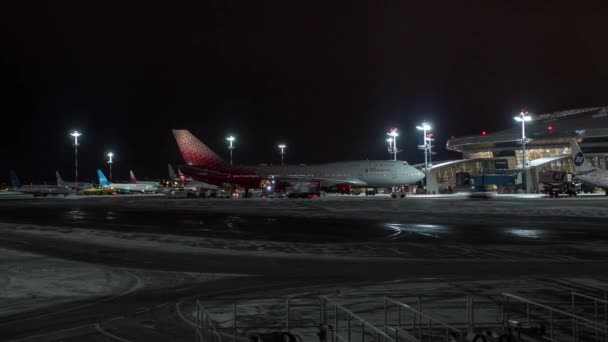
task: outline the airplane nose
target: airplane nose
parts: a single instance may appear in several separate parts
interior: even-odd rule
[[[425,178],[426,174],[419,170],[417,170],[417,173],[416,173],[419,178],[421,179]]]

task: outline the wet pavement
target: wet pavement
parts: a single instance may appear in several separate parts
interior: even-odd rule
[[[472,217],[470,223],[440,224],[401,222],[393,220],[368,220],[320,218],[292,218],[281,216],[274,216],[271,211],[266,215],[231,214],[211,213],[202,211],[174,210],[165,210],[159,211],[81,206],[76,203],[69,203],[69,205],[57,207],[30,207],[26,206],[12,207],[4,206],[0,207],[0,222],[107,230],[122,232],[139,232],[228,239],[323,243],[378,242],[396,243],[401,242],[438,242],[447,241],[476,244],[500,243],[507,244],[537,244],[563,242],[589,242],[608,241],[608,230],[596,225],[575,224],[570,222],[548,226],[534,222],[511,224],[506,220],[492,224],[478,223]]]

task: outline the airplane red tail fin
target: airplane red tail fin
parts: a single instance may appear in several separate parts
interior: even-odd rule
[[[173,133],[184,160],[187,165],[194,166],[212,167],[215,166],[225,165],[227,163],[214,152],[187,130],[178,130],[174,129]]]

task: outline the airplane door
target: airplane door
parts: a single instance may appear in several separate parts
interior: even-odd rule
[[[392,180],[395,181],[397,178],[397,169],[396,167],[392,167],[391,170],[390,175]]]

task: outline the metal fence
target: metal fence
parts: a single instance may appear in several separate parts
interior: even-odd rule
[[[606,327],[608,327],[608,302],[606,294],[604,292],[604,298],[600,298],[586,294],[572,291],[571,294],[571,307],[572,313],[588,318],[590,315],[595,322],[601,322]],[[599,329],[595,329],[595,341],[602,341]],[[603,333],[605,342],[608,341],[608,330],[604,329]],[[589,313],[588,308],[592,308],[593,313]]]
[[[195,326],[197,342],[237,342],[248,341],[257,336],[274,333],[282,333],[287,336],[292,335],[296,337],[303,332],[316,334],[319,328],[318,314],[315,312],[319,309],[318,299],[271,298],[260,302],[249,302],[245,301],[232,304],[229,311],[225,310],[219,312],[206,309],[200,302],[196,302],[196,319]],[[224,318],[219,321],[218,316]]]
[[[387,342],[394,342],[399,341],[398,333],[391,336],[368,321],[362,318],[345,307],[325,297],[321,297],[320,302],[320,312],[321,328],[327,332],[325,341],[338,342],[364,341]]]
[[[200,302],[196,301],[195,326],[196,342],[234,342],[272,340],[288,341],[317,340],[323,342],[456,342],[474,341],[480,335],[485,336],[482,340],[573,342],[591,341],[608,342],[608,300],[576,292],[571,292],[571,313],[566,302],[562,302],[563,309],[543,304],[509,293],[502,293],[498,303],[484,302],[482,307],[469,296],[466,300],[466,311],[460,311],[460,302],[450,301],[451,316],[443,314],[449,320],[442,320],[432,315],[433,311],[427,309],[423,312],[420,297],[413,305],[388,297],[383,297],[383,313],[378,302],[372,305],[374,313],[365,319],[345,306],[327,297],[314,298],[258,299],[254,302],[244,300],[220,311],[208,311]],[[477,309],[488,310],[491,303],[496,309],[496,322],[490,322],[487,310],[485,321],[476,318]]]
[[[606,324],[565,311],[529,300],[522,297],[507,293],[503,293],[503,326],[513,335],[519,338],[526,336],[535,337],[553,342],[558,342],[601,341],[608,342],[608,327]]]
[[[418,299],[418,309],[397,300],[388,297],[384,297],[384,324],[387,329],[395,330],[397,333],[402,331],[409,340],[424,342],[443,341],[448,342],[452,341],[463,342],[464,335],[462,331],[433,317],[422,312],[420,299]]]

